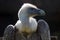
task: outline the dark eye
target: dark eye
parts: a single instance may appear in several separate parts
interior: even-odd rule
[[[34,10],[34,8],[31,8],[31,10]]]
[[[36,11],[36,9],[34,8],[30,8],[29,11],[31,13],[35,13]]]
[[[34,8],[30,8],[30,10],[36,10]]]

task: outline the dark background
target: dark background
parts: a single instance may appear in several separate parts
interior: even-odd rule
[[[39,8],[43,9],[46,13],[46,15],[45,16],[40,18],[41,17],[34,17],[38,20],[40,19],[44,19],[44,20],[48,22],[46,23],[48,23],[50,27],[51,35],[55,35],[60,36],[59,32],[60,34],[60,0],[0,0],[0,37],[4,36],[3,35],[4,29],[8,26],[6,25],[13,24],[14,25],[18,19],[17,16],[18,11],[22,5],[22,4],[27,2],[30,3],[34,4],[35,5]]]

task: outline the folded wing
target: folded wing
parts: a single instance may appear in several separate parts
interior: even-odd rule
[[[39,20],[38,23],[38,32],[40,36],[41,34],[41,39],[44,40],[51,40],[50,35],[50,31],[49,26],[47,22],[43,20]]]
[[[3,39],[4,40],[14,40],[15,30],[14,26],[12,25],[8,25],[4,32]]]

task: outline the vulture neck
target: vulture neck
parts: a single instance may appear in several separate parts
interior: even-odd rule
[[[20,16],[20,21],[21,21],[23,25],[28,25],[29,23],[29,18],[28,13],[24,14],[23,12]]]

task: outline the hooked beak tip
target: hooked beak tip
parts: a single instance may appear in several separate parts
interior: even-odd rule
[[[41,10],[39,11],[41,16],[44,16],[46,14],[44,10]]]

